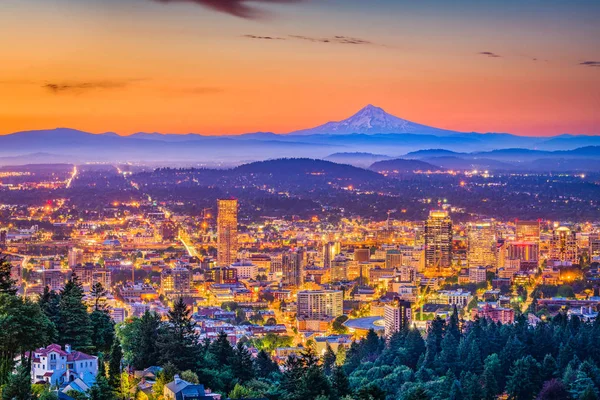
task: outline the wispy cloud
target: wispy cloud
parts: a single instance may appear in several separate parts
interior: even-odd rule
[[[301,35],[288,35],[284,37],[274,36],[266,36],[247,34],[242,36],[249,39],[268,40],[298,40],[307,41],[315,43],[337,44],[360,45],[378,45],[371,41],[359,38],[347,36],[343,36],[339,35],[328,37],[316,37]]]
[[[268,36],[263,36],[248,34],[244,35],[243,36],[243,37],[251,39],[266,40],[285,40],[287,39],[282,37]]]
[[[167,4],[174,3],[191,3],[210,8],[219,12],[226,13],[237,17],[249,19],[257,19],[267,15],[265,11],[259,8],[249,5],[252,3],[279,4],[287,4],[292,3],[303,2],[306,0],[151,0],[153,1]]]
[[[120,80],[118,81],[96,81],[74,82],[48,82],[42,85],[43,88],[55,94],[76,93],[81,93],[96,90],[118,89],[125,88],[135,80]]]
[[[502,56],[493,52],[487,51],[483,51],[478,53],[479,55],[483,55],[492,58],[499,58]]]
[[[583,61],[582,63],[581,61],[579,65],[591,67],[600,67],[600,61]]]

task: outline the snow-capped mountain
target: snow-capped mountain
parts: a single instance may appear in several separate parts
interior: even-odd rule
[[[368,105],[349,118],[341,121],[329,122],[323,125],[310,129],[301,130],[289,133],[292,135],[322,135],[327,134],[338,135],[355,134],[353,133],[366,134],[395,133],[427,134],[438,135],[445,135],[454,134],[459,133],[427,126],[408,121],[387,113],[381,108],[372,105]]]

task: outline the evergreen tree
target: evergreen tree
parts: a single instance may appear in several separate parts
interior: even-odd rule
[[[499,382],[502,374],[500,361],[497,354],[492,354],[486,358],[485,363],[484,370],[481,379],[483,383],[483,392],[485,400],[493,400],[502,390],[501,382]]]
[[[134,336],[133,341],[135,348],[133,352],[133,364],[134,368],[141,370],[149,367],[158,365],[159,359],[158,339],[161,326],[160,317],[155,313],[146,311],[139,321],[139,328],[133,332]]]
[[[99,375],[96,379],[96,381],[88,391],[88,396],[89,400],[115,400],[115,397],[113,389],[110,385],[105,377]]]
[[[509,399],[520,400],[530,400],[534,398],[536,393],[540,390],[541,383],[540,374],[541,365],[531,356],[525,356],[516,361],[511,368],[509,377],[508,377],[506,390],[509,395]]]
[[[199,341],[198,336],[194,329],[195,325],[191,318],[191,313],[181,297],[175,302],[173,307],[168,314],[168,323],[164,325],[161,335],[159,335],[159,347],[163,363],[171,362],[180,370],[194,369],[199,349]]]
[[[331,374],[333,368],[334,368],[336,361],[336,355],[329,344],[328,342],[326,345],[326,349],[324,354],[322,357],[322,361],[324,373],[328,376]]]
[[[345,396],[350,396],[352,393],[349,380],[342,367],[337,366],[332,369],[331,378],[330,376],[332,391],[332,399],[335,400],[339,399]]]
[[[216,361],[219,365],[226,366],[230,365],[230,361],[233,355],[233,350],[225,332],[220,332],[216,339],[211,343],[209,348],[209,352],[215,357]]]
[[[7,259],[6,257],[0,257],[0,294],[16,295],[17,292],[16,281],[12,279],[11,275],[12,265]]]
[[[43,293],[39,296],[38,303],[42,311],[56,327],[58,325],[60,316],[59,315],[60,310],[59,306],[60,300],[60,296],[55,291],[51,291],[48,286],[46,286]]]
[[[238,342],[233,352],[230,363],[234,375],[242,384],[254,378],[254,373],[252,356],[242,341],[238,341]]]
[[[120,380],[121,376],[121,364],[123,356],[122,349],[118,339],[113,342],[110,355],[109,368],[108,374],[109,373],[108,381],[111,386],[116,389],[120,388],[121,384]]]
[[[15,374],[12,374],[9,379],[7,384],[2,389],[2,400],[33,400],[34,398],[31,389],[31,380],[29,368],[25,365],[20,365],[17,369]]]
[[[386,400],[386,393],[380,388],[376,384],[371,384],[361,388],[356,394],[357,400]],[[413,399],[416,400],[416,398]]]
[[[269,376],[273,373],[278,372],[279,370],[278,366],[264,350],[260,350],[254,362],[255,369],[257,377],[265,378]]]
[[[92,307],[94,311],[108,311],[108,307],[106,304],[106,297],[108,294],[108,292],[99,281],[91,287],[90,292],[90,296],[92,300]]]
[[[553,379],[558,377],[558,367],[556,361],[551,354],[546,354],[543,360],[541,373],[543,381],[549,381]]]
[[[114,326],[115,326],[114,322],[107,311],[99,310],[94,310],[90,315],[90,320],[92,331],[91,341],[96,353],[107,353],[111,350],[115,334]]]
[[[70,344],[73,348],[83,352],[91,352],[94,350],[91,338],[93,331],[89,315],[83,301],[83,291],[82,286],[76,275],[73,275],[60,292],[58,335],[58,342],[62,345]]]

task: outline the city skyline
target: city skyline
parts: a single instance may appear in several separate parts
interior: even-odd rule
[[[112,131],[124,134],[139,132],[234,134],[264,130],[283,133],[345,118],[368,103],[375,104],[402,118],[432,126],[464,132],[506,132],[520,135],[599,134],[600,124],[597,113],[600,89],[599,56],[594,38],[600,36],[597,21],[600,5],[592,2],[478,2],[463,0],[450,5],[437,1],[426,3],[380,0],[367,4],[357,0],[246,2],[128,0],[124,1],[8,0],[0,20],[7,60],[0,73],[0,100],[6,104],[0,116],[0,133],[65,126],[98,133]],[[27,32],[20,30],[20,21],[29,21]]]

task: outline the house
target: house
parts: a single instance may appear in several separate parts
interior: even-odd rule
[[[220,400],[220,395],[211,393],[207,390],[205,390],[204,385],[191,383],[181,379],[179,375],[175,375],[174,380],[166,385],[164,386],[163,393],[165,400]]]
[[[72,383],[76,386],[89,387],[93,385],[96,376],[98,372],[98,358],[72,349],[70,345],[65,345],[64,351],[59,344],[52,344],[44,348],[37,349],[33,352],[31,362],[31,375],[32,383],[46,383],[52,385],[63,386]]]

